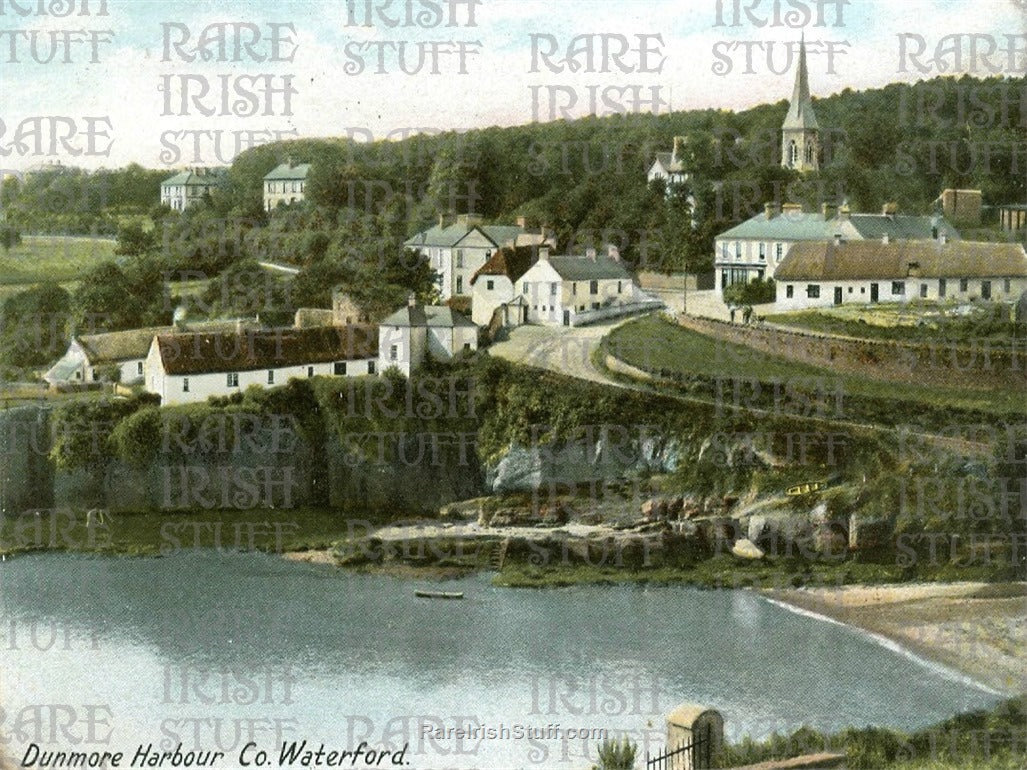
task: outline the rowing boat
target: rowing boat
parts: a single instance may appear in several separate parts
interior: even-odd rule
[[[415,590],[415,596],[420,598],[443,599],[463,599],[464,595],[463,592],[445,592],[437,591]]]

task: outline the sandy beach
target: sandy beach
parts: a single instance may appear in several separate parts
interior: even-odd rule
[[[770,598],[881,635],[929,660],[946,665],[999,692],[1012,695],[1027,692],[1027,583],[967,583],[889,585],[773,590],[763,592]]]

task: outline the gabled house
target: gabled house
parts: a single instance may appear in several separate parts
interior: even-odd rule
[[[378,351],[378,331],[372,325],[353,325],[344,327],[328,326],[302,329],[284,328],[215,333],[159,335],[153,338],[145,364],[145,389],[160,396],[163,405],[204,401],[211,396],[227,396],[253,385],[272,387],[286,384],[289,379],[319,376],[358,376],[375,374]]]
[[[776,284],[776,303],[781,310],[792,310],[854,303],[907,302],[911,300],[968,301],[976,298],[1014,302],[1027,288],[1027,254],[1021,244],[961,241],[950,241],[943,236],[933,240],[892,241],[886,238],[875,240],[802,242],[794,245],[778,268]]]
[[[306,185],[311,166],[307,164],[294,164],[291,158],[285,163],[281,164],[266,175],[263,180],[263,201],[265,210],[271,212],[280,204],[290,204],[305,200]]]
[[[258,328],[260,323],[231,320],[174,326],[151,327],[86,335],[74,335],[66,352],[43,376],[44,380],[53,387],[111,381],[110,372],[117,370],[116,380],[122,384],[129,385],[141,382],[144,376],[144,363],[155,336],[202,331],[209,333],[230,331],[240,328]]]
[[[647,173],[647,182],[651,184],[654,180],[661,179],[666,181],[668,189],[672,184],[682,184],[688,182],[690,175],[686,167],[684,153],[685,137],[674,137],[673,152],[658,152],[654,161]]]
[[[527,307],[526,315],[529,322],[550,325],[576,326],[623,315],[654,310],[664,306],[661,302],[643,293],[621,261],[617,250],[611,247],[607,255],[599,256],[594,249],[589,249],[585,256],[550,256],[547,248],[540,249],[538,260],[517,281],[518,294]]]
[[[418,303],[415,295],[411,295],[407,305],[386,318],[380,323],[378,343],[380,372],[394,367],[407,376],[420,367],[429,355],[437,361],[447,361],[464,352],[477,351],[478,328],[471,320],[449,307],[443,306],[425,306]]]
[[[503,320],[502,326],[517,325],[527,322],[527,307],[517,294],[515,287],[517,282],[538,258],[539,246],[527,246],[511,247],[507,246],[496,251],[483,266],[476,271],[471,280],[472,298],[472,321],[479,326],[487,326],[491,324],[497,310],[518,298],[517,308],[511,317]]]
[[[214,191],[224,182],[227,170],[223,168],[194,167],[181,172],[163,181],[160,187],[160,202],[176,211],[181,211],[202,200],[205,195]]]
[[[880,214],[851,213],[845,204],[836,210],[826,203],[818,213],[804,212],[797,204],[786,204],[782,207],[767,202],[763,212],[716,236],[714,260],[717,290],[721,292],[731,284],[775,277],[776,270],[794,243],[840,239],[845,241],[878,240],[886,235],[892,240],[919,240],[944,237],[951,241],[959,238],[958,231],[942,217],[898,215],[895,204],[886,204]]]
[[[480,216],[465,214],[457,217],[456,222],[448,223],[445,217],[441,217],[438,224],[409,238],[404,245],[427,259],[433,270],[439,274],[441,299],[445,301],[455,296],[468,296],[471,291],[471,279],[479,268],[501,247],[515,245],[528,245],[549,241],[544,232],[534,233],[528,230],[524,218],[519,219],[517,225],[485,225]]]

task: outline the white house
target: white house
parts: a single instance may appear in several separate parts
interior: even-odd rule
[[[488,326],[493,320],[496,310],[509,304],[519,296],[515,290],[516,283],[538,258],[539,248],[535,246],[522,246],[518,247],[504,247],[495,252],[490,258],[471,278],[472,300],[472,321],[479,326]],[[521,300],[510,319],[514,324],[504,322],[504,325],[518,325],[527,321],[526,313],[527,307]]]
[[[643,293],[621,261],[616,248],[610,247],[608,255],[599,256],[594,249],[589,249],[585,256],[550,256],[547,248],[540,249],[539,258],[518,280],[519,295],[527,306],[527,318],[529,322],[547,325],[577,326],[616,316],[657,309],[663,306],[661,302]]]
[[[160,396],[163,405],[204,401],[211,396],[226,396],[254,385],[270,387],[286,384],[290,379],[320,376],[361,376],[377,372],[378,330],[370,325],[346,326],[325,326],[301,329],[291,327],[224,333],[204,333],[161,335],[154,337],[144,366],[146,390]]]
[[[160,187],[160,197],[161,203],[177,211],[182,211],[201,200],[207,194],[212,192],[221,185],[225,177],[226,169],[220,168],[195,167],[181,172],[163,181]]]
[[[305,200],[306,185],[310,169],[310,164],[294,164],[291,157],[287,162],[279,165],[265,176],[263,180],[263,201],[265,210],[271,212],[280,204],[287,204],[299,202]]]
[[[786,204],[780,208],[775,204],[767,203],[763,212],[716,236],[714,260],[718,292],[735,283],[774,278],[778,266],[795,243],[825,241],[840,237],[843,241],[878,240],[886,235],[892,240],[930,239],[944,236],[950,241],[959,238],[958,232],[941,216],[899,216],[893,203],[884,206],[881,214],[851,213],[847,205],[836,210],[826,203],[818,213],[803,212],[798,204]]]
[[[516,226],[500,225],[485,225],[478,215],[464,214],[458,216],[455,222],[447,223],[446,217],[441,217],[438,224],[409,238],[404,245],[421,255],[440,276],[440,296],[444,301],[454,296],[468,296],[471,291],[471,278],[500,247],[530,245],[549,241],[543,227],[541,232],[529,232],[524,218],[519,218]]]
[[[647,172],[647,182],[651,183],[659,178],[666,181],[668,188],[672,185],[686,183],[690,177],[686,167],[684,153],[685,137],[674,137],[673,151],[669,153],[665,152],[658,152],[654,161]]]
[[[792,247],[778,269],[776,285],[776,306],[784,311],[852,303],[905,302],[912,300],[965,301],[976,298],[1014,302],[1027,288],[1027,254],[1020,244],[961,241],[950,241],[943,236],[934,240],[898,241],[882,240],[803,242]]]
[[[128,385],[143,381],[144,364],[154,337],[192,331],[217,332],[232,331],[242,324],[247,328],[258,328],[259,324],[253,322],[231,321],[218,321],[187,325],[152,327],[86,335],[74,335],[65,354],[43,375],[43,379],[52,386],[93,383],[111,380],[110,371],[117,367],[117,382]]]
[[[435,360],[448,361],[463,352],[477,351],[478,327],[463,315],[445,306],[423,306],[418,303],[415,296],[411,295],[407,305],[380,322],[378,339],[379,369],[383,371],[395,367],[407,376],[420,367],[429,355]]]

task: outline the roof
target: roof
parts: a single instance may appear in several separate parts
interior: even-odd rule
[[[571,256],[550,256],[549,262],[563,280],[623,279],[631,280],[631,275],[620,261],[607,256],[598,256],[594,259],[589,257]]]
[[[891,239],[926,239],[933,237],[933,229],[936,225],[940,234],[945,233],[951,241],[958,238],[958,231],[942,217],[875,214],[852,214],[847,218],[832,217],[827,219],[820,213],[809,213],[798,211],[783,211],[768,220],[765,211],[717,235],[716,239],[755,239],[794,241],[814,241],[831,239],[837,234],[848,240],[867,239],[880,239],[887,233]]]
[[[195,169],[189,169],[181,172],[161,182],[161,186],[218,186],[223,180],[227,170],[223,168],[210,168],[201,173],[197,173]]]
[[[792,98],[783,125],[783,129],[808,129],[815,130],[819,129],[818,123],[812,105],[809,88],[805,45],[803,36],[800,46],[799,58]]]
[[[172,326],[160,326],[75,336],[92,365],[146,358],[151,344],[154,337],[163,334],[180,334],[184,331]],[[203,331],[208,333],[234,331],[239,323],[235,320],[206,322],[188,325],[184,333]],[[252,328],[253,324],[249,322],[243,322]]]
[[[264,176],[264,181],[279,180],[305,180],[310,172],[311,164],[291,164],[287,162],[281,164]]]
[[[251,330],[236,332],[158,335],[156,341],[165,371],[169,376],[266,369],[376,357],[378,349],[378,329],[370,325],[352,325],[337,327],[287,328]]]
[[[530,246],[522,246],[514,248],[505,247],[498,250],[475,272],[470,281],[472,286],[478,277],[483,275],[500,276],[506,276],[512,281],[519,279],[531,266],[537,259],[537,248]]]
[[[419,305],[408,305],[394,312],[381,322],[384,326],[409,327],[440,327],[444,328],[465,327],[477,327],[472,321],[460,313],[446,306],[427,306]]]
[[[458,222],[442,227],[435,225],[407,239],[404,245],[411,246],[440,247],[444,248],[453,247],[474,230],[478,230],[497,247],[501,247],[515,243],[525,232],[524,228],[516,225],[487,225],[462,223]]]
[[[660,164],[668,173],[684,173],[684,164],[680,161],[674,162],[672,152],[656,152],[656,163]]]
[[[864,279],[897,280],[908,277],[947,278],[1027,277],[1027,254],[1020,244],[959,241],[944,243],[933,240],[885,242],[880,241],[824,242],[807,242],[794,244],[775,272],[775,280],[841,280]]]
[[[696,721],[700,717],[705,714],[711,714],[723,721],[722,715],[715,709],[697,704],[690,704],[686,703],[680,705],[668,714],[666,722],[685,727],[691,727]]]

